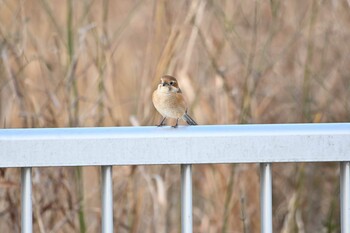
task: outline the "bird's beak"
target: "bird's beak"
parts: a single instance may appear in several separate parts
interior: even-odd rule
[[[162,85],[163,87],[167,85],[167,83],[163,83]]]

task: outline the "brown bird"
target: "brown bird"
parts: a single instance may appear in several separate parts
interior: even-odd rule
[[[177,81],[173,76],[165,75],[161,78],[161,82],[153,93],[152,99],[155,107],[159,113],[164,117],[158,126],[163,126],[166,118],[172,118],[176,119],[176,124],[171,127],[177,128],[178,124],[178,119],[182,119],[188,123],[188,125],[198,125],[187,113],[187,105]]]

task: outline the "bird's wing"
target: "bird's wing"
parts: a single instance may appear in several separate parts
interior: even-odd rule
[[[182,109],[183,107],[184,111],[186,111],[187,107],[187,106],[186,102],[182,93],[176,93],[176,96],[177,102]]]

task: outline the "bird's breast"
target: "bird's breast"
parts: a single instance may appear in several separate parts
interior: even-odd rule
[[[153,103],[158,112],[164,117],[175,118],[181,118],[185,112],[186,108],[186,106],[177,98],[176,93],[166,93],[159,91],[155,90],[153,94]]]

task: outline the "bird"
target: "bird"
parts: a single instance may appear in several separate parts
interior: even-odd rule
[[[188,125],[197,125],[197,123],[188,115],[187,110],[187,104],[185,100],[181,90],[179,87],[178,82],[174,76],[168,75],[163,75],[156,89],[153,93],[152,98],[153,104],[156,109],[163,117],[158,127],[164,126],[166,118],[171,118],[176,119],[176,124],[171,127],[177,128],[179,119],[186,121]]]

